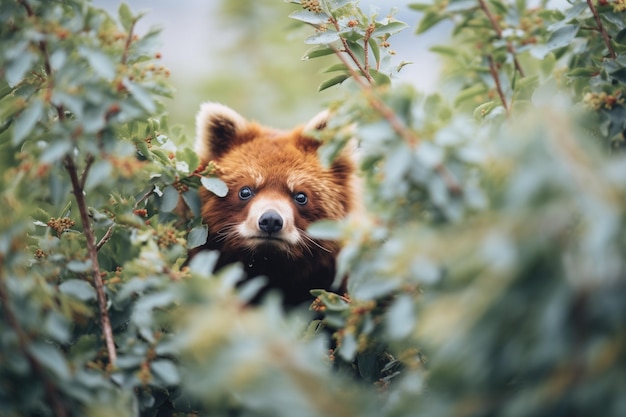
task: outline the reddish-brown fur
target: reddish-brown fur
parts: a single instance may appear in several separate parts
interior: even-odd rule
[[[311,299],[310,289],[330,289],[335,277],[335,262],[339,247],[338,242],[313,240],[305,233],[310,224],[321,219],[342,219],[354,210],[354,164],[351,156],[345,151],[335,159],[330,167],[324,167],[318,157],[319,141],[305,135],[302,126],[286,133],[248,122],[227,107],[209,102],[202,107],[197,120],[198,128],[196,148],[203,162],[213,161],[218,168],[218,176],[227,184],[229,191],[223,199],[204,189],[200,191],[203,221],[209,226],[209,239],[201,249],[221,251],[217,267],[239,261],[244,267],[248,277],[265,276],[269,280],[266,289],[276,289],[281,292],[286,305],[295,305]],[[323,128],[325,120],[317,117],[308,128]],[[249,186],[250,193],[246,190],[239,192]]]

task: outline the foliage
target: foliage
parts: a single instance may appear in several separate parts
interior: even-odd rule
[[[310,311],[283,311],[278,297],[271,295],[260,306],[247,306],[259,283],[236,286],[243,272],[237,264],[212,273],[217,254],[203,252],[185,267],[186,250],[201,245],[210,232],[199,220],[198,186],[222,193],[222,184],[189,148],[178,147],[180,130],[168,126],[161,98],[169,96],[168,70],[159,65],[155,30],[141,37],[133,33],[138,16],[122,3],[116,19],[80,0],[2,2],[0,113],[0,197],[4,210],[0,223],[0,415],[136,415],[409,416],[522,415],[624,415],[624,400],[626,265],[624,156],[616,150],[624,141],[625,21],[622,1],[574,2],[562,10],[515,1],[464,0],[410,5],[421,13],[417,34],[448,18],[454,25],[451,44],[432,48],[448,62],[440,94],[426,96],[393,80],[405,63],[396,63],[392,36],[408,25],[378,11],[364,12],[351,0],[291,1],[299,7],[290,17],[314,28],[306,39],[308,60],[332,56],[338,60],[320,89],[341,88],[344,96],[332,104],[333,117],[319,139],[327,142],[321,156],[328,160],[354,138],[358,140],[365,212],[339,223],[318,223],[309,231],[321,237],[342,239],[338,276],[350,273],[347,295],[318,291]]]

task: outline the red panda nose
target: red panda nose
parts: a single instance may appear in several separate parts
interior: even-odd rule
[[[274,210],[269,210],[264,213],[260,216],[258,223],[260,229],[265,232],[270,234],[275,233],[281,230],[283,226],[283,220],[279,213]]]

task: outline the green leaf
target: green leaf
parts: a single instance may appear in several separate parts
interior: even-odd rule
[[[342,339],[342,342],[339,349],[339,354],[343,360],[348,361],[346,362],[351,362],[356,354],[358,349],[358,344],[354,333],[350,332],[351,333],[345,333]]]
[[[150,366],[154,374],[158,377],[164,382],[166,386],[172,386],[177,385],[180,381],[180,377],[177,366],[173,362],[169,360],[162,359],[153,361]]]
[[[304,10],[299,10],[301,11],[296,11],[290,14],[289,17],[290,18],[306,23],[315,25],[324,24],[328,23],[329,17],[326,13],[315,13],[310,11]]]
[[[65,281],[59,286],[59,290],[64,294],[69,295],[78,299],[82,301],[86,301],[95,300],[97,296],[95,290],[92,285],[87,282],[83,280],[75,279],[70,279]],[[89,262],[89,266],[91,266],[91,262]],[[84,271],[78,271],[81,272],[86,272]]]
[[[344,81],[350,77],[350,75],[348,74],[342,74],[334,77],[321,83],[319,87],[318,86],[318,91],[322,91],[335,85],[340,84]]]
[[[201,183],[205,188],[213,193],[219,197],[225,197],[228,193],[228,187],[224,181],[219,178],[215,177],[201,177]]]
[[[327,73],[339,71],[347,71],[346,65],[345,65],[342,63],[338,63],[326,68],[326,69],[323,70],[322,73]]]
[[[301,59],[303,60],[307,60],[323,56],[334,54],[336,52],[331,48],[327,46],[323,45],[321,46],[316,46],[310,49],[305,53]]]
[[[219,251],[202,251],[194,256],[189,263],[189,267],[191,272],[204,275],[208,275],[212,273],[217,263],[219,256]]]
[[[428,11],[421,20],[416,30],[416,34],[421,34],[425,32],[432,27],[446,18],[446,16],[439,12]]]
[[[372,37],[378,37],[386,35],[390,36],[399,32],[403,30],[408,26],[405,22],[397,21],[391,21],[389,23],[376,28],[372,33]]]
[[[163,195],[161,199],[161,203],[160,210],[164,212],[170,212],[174,210],[177,206],[179,201],[179,194],[176,188],[172,185],[168,185],[163,191]]]
[[[16,146],[22,143],[25,138],[30,134],[38,121],[40,120],[44,113],[44,105],[42,101],[38,100],[33,100],[33,102],[16,117],[14,123],[12,143]]]
[[[617,70],[610,73],[611,77],[616,80],[622,83],[626,84],[626,68],[621,68]]]
[[[124,2],[119,5],[118,12],[120,22],[125,30],[129,31],[133,23],[134,18],[131,12],[130,7]]]
[[[459,56],[460,52],[458,48],[451,46],[440,45],[436,45],[429,48],[429,51],[442,55],[448,56],[453,58]]]
[[[390,338],[396,340],[404,338],[410,335],[415,323],[414,300],[408,295],[404,294],[398,296],[388,310],[386,319],[386,328]]]
[[[192,249],[203,245],[206,243],[208,236],[208,227],[205,225],[200,225],[200,226],[193,228],[189,233],[187,240],[187,245],[189,249]]]
[[[410,9],[418,11],[424,11],[430,9],[428,8],[432,8],[432,4],[414,3],[412,3],[407,6],[410,8]]]
[[[573,78],[581,77],[585,78],[594,76],[599,74],[600,70],[598,68],[590,67],[579,67],[567,72],[566,76]]]
[[[79,46],[78,49],[79,54],[83,56],[88,62],[90,67],[99,75],[107,81],[112,81],[115,76],[115,67],[108,55],[100,50],[84,46]]]
[[[147,90],[139,85],[131,82],[125,79],[123,83],[124,85],[141,106],[149,113],[153,113],[156,112],[156,105],[152,97],[152,94]]]
[[[18,54],[14,59],[9,60],[6,66],[5,78],[10,87],[15,87],[21,81],[24,76],[32,67],[37,60],[37,56],[26,49]]]
[[[340,39],[340,34],[336,31],[328,30],[308,37],[304,40],[305,44],[329,44],[336,41]]]
[[[485,103],[484,103],[477,107],[474,111],[473,115],[476,120],[479,120],[486,116],[496,107],[496,103],[494,101],[490,101]]]
[[[380,48],[378,43],[375,39],[369,38],[368,43],[370,48],[369,48],[373,55],[376,63],[380,63]]]
[[[377,84],[380,85],[386,85],[391,83],[391,79],[388,75],[378,71],[374,69],[370,69],[369,73]]]
[[[465,101],[469,100],[479,95],[483,94],[487,92],[487,87],[483,84],[478,84],[463,90],[458,94],[453,105],[457,106]]]
[[[311,237],[318,239],[327,240],[335,240],[339,239],[342,235],[341,229],[336,221],[328,220],[321,220],[315,222],[308,227],[307,231]]]
[[[54,345],[46,343],[42,341],[38,341],[31,343],[28,347],[29,351],[35,358],[40,365],[42,365],[53,373],[55,377],[64,380],[70,378],[71,373],[64,356],[60,352]]]
[[[581,25],[565,25],[552,33],[550,37],[546,43],[542,45],[537,45],[530,49],[531,54],[538,59],[542,59],[551,51],[560,48],[568,46],[575,37]]]

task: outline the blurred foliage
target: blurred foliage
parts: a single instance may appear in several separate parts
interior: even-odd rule
[[[340,223],[316,223],[310,233],[343,241],[337,276],[350,275],[347,295],[316,291],[311,311],[284,311],[275,293],[258,306],[246,305],[257,289],[255,280],[241,287],[242,268],[234,264],[210,275],[217,254],[204,252],[184,267],[187,249],[202,245],[210,231],[200,222],[197,187],[219,189],[220,182],[182,142],[182,129],[168,126],[162,99],[172,93],[155,47],[156,30],[137,37],[133,30],[139,16],[122,3],[115,18],[81,0],[47,1],[25,0],[1,3],[0,52],[0,202],[0,416],[208,415],[217,416],[546,416],[625,416],[626,252],[626,161],[623,154],[626,20],[621,0],[573,2],[560,11],[542,4],[531,9],[525,1],[465,0],[410,5],[421,13],[416,29],[419,35],[446,18],[455,23],[450,44],[432,48],[449,62],[440,93],[428,96],[392,81],[404,65],[393,49],[393,35],[408,26],[389,13],[363,12],[354,0],[298,0],[284,10],[304,36],[309,60],[335,59],[321,88],[334,92],[333,117],[319,139],[327,142],[320,155],[327,161],[354,138],[358,141],[365,211]],[[267,19],[232,1],[228,7],[249,19]]]

